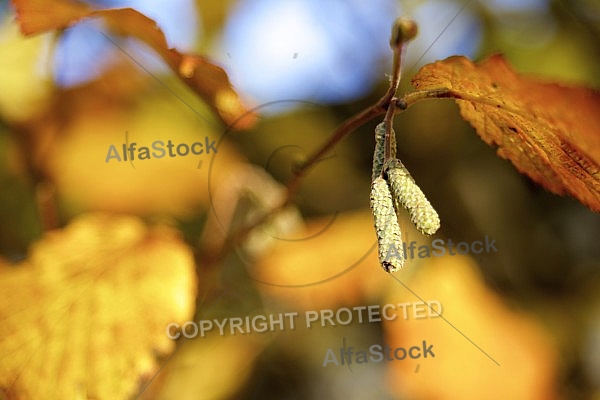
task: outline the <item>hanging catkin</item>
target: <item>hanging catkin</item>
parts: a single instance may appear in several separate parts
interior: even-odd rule
[[[397,218],[390,189],[387,182],[379,175],[372,182],[370,198],[370,202],[374,217],[374,222],[378,243],[378,253],[379,261],[383,268],[388,272],[394,272],[402,269],[404,263],[404,259],[400,228]],[[386,259],[391,246],[395,246],[395,253],[401,256],[396,256]]]
[[[385,147],[385,137],[386,123],[382,122],[376,126],[375,131],[375,148],[373,161],[372,178],[373,182],[376,178],[376,177],[380,176],[383,168],[384,163]],[[391,150],[390,157],[395,159],[396,155],[396,142],[395,133],[392,128],[390,139],[391,146]]]
[[[440,228],[440,220],[438,215],[403,164],[397,159],[389,159],[385,166],[384,174],[390,186],[391,192],[397,205],[400,205],[408,210],[411,221],[422,234],[429,235],[433,234]]]

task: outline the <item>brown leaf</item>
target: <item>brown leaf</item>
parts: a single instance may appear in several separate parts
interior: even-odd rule
[[[255,122],[255,118],[243,104],[239,96],[233,88],[225,71],[202,56],[182,53],[168,46],[163,32],[153,20],[133,9],[129,8],[98,10],[94,10],[80,3],[67,0],[56,0],[51,2],[40,0],[13,0],[21,30],[26,35],[38,34],[46,31],[64,29],[76,23],[83,18],[96,17],[103,18],[113,32],[128,36],[132,36],[144,42],[160,55],[173,71],[215,111],[225,124],[229,125],[235,122],[237,118],[244,117],[234,125],[234,129],[244,129],[249,127]]]
[[[596,212],[600,212],[600,93],[589,88],[560,85],[522,76],[514,72],[501,55],[493,55],[477,65],[464,57],[456,56],[424,66],[412,80],[416,88],[424,90],[442,90],[443,97],[456,97],[462,116],[471,123],[486,143],[498,146],[498,155],[511,161],[519,170],[547,189],[557,194],[568,193]]]
[[[0,292],[4,295],[0,307],[0,318],[3,328],[0,332],[0,386],[6,388],[20,399],[125,399],[138,390],[138,379],[156,371],[154,352],[166,354],[174,350],[174,342],[166,336],[166,327],[170,322],[183,323],[193,316],[196,285],[192,252],[183,244],[174,230],[163,226],[148,229],[139,218],[102,214],[81,216],[61,231],[53,231],[34,245],[29,257],[16,267],[0,266]]]
[[[92,10],[89,6],[83,3],[65,0],[49,2],[45,0],[13,0],[12,3],[16,11],[17,19],[23,33],[27,36],[51,30],[65,28],[75,23],[80,19],[88,15]]]

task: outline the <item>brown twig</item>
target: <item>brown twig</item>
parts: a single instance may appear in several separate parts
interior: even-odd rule
[[[384,150],[384,165],[392,156],[392,143],[396,143],[394,139],[392,142],[393,128],[393,122],[395,110],[395,104],[393,101],[389,106],[387,110],[386,114],[384,118],[385,125]]]
[[[386,145],[385,155],[386,159],[390,157],[390,138],[393,120],[395,113],[403,111],[420,99],[416,97],[411,97],[410,101],[405,98],[398,99],[396,95],[401,77],[402,56],[405,51],[407,42],[414,38],[417,32],[416,24],[412,21],[400,18],[394,24],[390,41],[390,46],[393,52],[393,58],[392,75],[390,79],[390,85],[387,91],[376,103],[343,122],[336,129],[325,143],[319,148],[299,167],[295,170],[293,176],[286,186],[286,194],[282,202],[268,211],[262,217],[233,234],[223,246],[219,260],[223,257],[236,245],[242,241],[256,227],[263,224],[280,211],[290,204],[298,190],[301,182],[311,168],[331,149],[356,129],[376,117],[386,113],[385,120],[389,123],[385,141]]]
[[[233,246],[241,242],[250,231],[260,225],[266,222],[273,216],[291,203],[291,201],[298,190],[302,180],[310,168],[315,165],[318,160],[332,148],[354,130],[374,118],[385,113],[387,108],[393,98],[382,102],[383,98],[378,103],[366,109],[342,123],[332,134],[328,140],[318,149],[294,172],[293,176],[286,186],[286,194],[283,201],[277,206],[273,208],[255,221],[237,232],[233,235],[224,247],[222,253],[226,254]]]

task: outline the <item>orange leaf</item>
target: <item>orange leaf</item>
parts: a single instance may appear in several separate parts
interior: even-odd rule
[[[239,96],[233,88],[225,71],[202,56],[182,53],[173,48],[169,48],[164,34],[155,21],[133,9],[129,8],[98,10],[94,10],[80,3],[67,0],[58,0],[50,2],[42,0],[13,0],[21,30],[26,36],[52,30],[64,29],[76,23],[83,18],[94,17],[102,17],[114,32],[139,39],[156,51],[175,73],[213,109],[225,124],[229,125],[235,122],[237,118],[244,117],[234,125],[234,129],[244,129],[249,127],[256,121],[243,104]]]
[[[434,299],[441,304],[441,317],[405,320],[398,318],[393,321],[384,321],[385,342],[392,348],[418,346],[425,342],[432,352],[427,358],[423,355],[414,360],[409,357],[402,361],[395,360],[387,364],[388,369],[387,380],[392,390],[402,398],[448,400],[454,399],[469,400],[483,399],[490,400],[516,399],[539,400],[551,400],[560,398],[557,387],[559,354],[556,341],[535,315],[508,306],[505,302],[486,286],[476,264],[469,256],[448,256],[428,258],[410,283],[400,277],[421,299]],[[398,289],[385,302],[392,303],[418,302],[414,295],[397,284]],[[420,310],[426,309],[430,313],[429,308],[423,305]]]
[[[589,88],[559,85],[522,76],[514,72],[501,55],[494,55],[477,65],[464,57],[456,56],[424,66],[415,76],[412,81],[416,88],[424,90],[442,90],[442,97],[456,97],[463,118],[469,121],[486,143],[498,146],[498,155],[511,161],[517,169],[547,189],[557,194],[568,193],[596,212],[600,212],[600,93]]]
[[[66,0],[49,2],[45,0],[13,0],[12,2],[16,12],[18,22],[23,33],[27,36],[51,30],[65,28],[75,23],[80,19],[88,15],[93,10],[87,5],[82,3]]]
[[[155,353],[168,354],[174,350],[174,342],[167,337],[166,328],[171,322],[182,323],[193,316],[196,285],[192,252],[181,240],[175,230],[163,226],[150,229],[137,217],[92,214],[79,217],[63,230],[50,232],[34,246],[27,259],[14,268],[0,264],[0,291],[4,298],[0,305],[0,318],[3,328],[0,332],[0,387],[6,388],[20,399],[127,399],[138,390],[138,379],[151,376],[156,370]]]

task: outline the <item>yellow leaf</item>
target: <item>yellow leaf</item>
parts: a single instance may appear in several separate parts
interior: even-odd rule
[[[166,354],[174,350],[174,343],[166,336],[166,326],[172,322],[182,323],[193,316],[196,285],[192,253],[181,241],[177,232],[167,227],[147,228],[140,219],[133,217],[92,214],[79,217],[63,230],[50,232],[34,245],[27,259],[17,266],[0,268],[0,290],[4,299],[0,306],[2,329],[0,333],[0,385],[20,399],[127,399],[138,390],[139,379],[156,371],[155,353]]]

